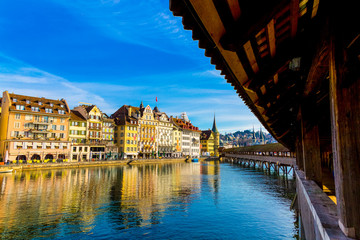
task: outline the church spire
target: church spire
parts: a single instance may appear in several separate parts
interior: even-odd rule
[[[254,125],[253,127],[253,135],[252,139],[255,140],[256,140],[255,130],[254,129]]]
[[[215,113],[214,114],[214,118],[212,130],[214,133],[218,133],[218,131],[216,126]]]
[[[143,109],[144,108],[143,101],[141,101],[140,108],[141,109]]]

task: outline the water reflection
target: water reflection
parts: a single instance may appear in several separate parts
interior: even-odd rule
[[[227,178],[233,179],[238,173],[228,172],[230,168],[223,172],[220,163],[184,163],[88,168],[61,170],[42,170],[0,175],[0,236],[5,239],[20,238],[37,238],[41,237],[50,238],[80,238],[85,239],[113,237],[138,238],[184,238],[176,235],[172,236],[179,224],[192,236],[199,234],[200,238],[207,236],[206,232],[216,230],[204,223],[216,218],[220,220],[211,224],[222,224],[226,221],[231,221],[231,216],[238,220],[236,215],[226,215],[226,211],[233,205],[238,208],[236,202],[229,204],[227,197],[231,195],[234,186]],[[266,194],[271,191],[278,191],[279,195],[283,195],[285,191],[279,191],[272,180],[266,183],[266,178],[262,180],[265,184],[261,188]],[[242,229],[228,229],[218,226],[227,230],[224,236],[234,234]],[[196,234],[192,224],[199,226]]]

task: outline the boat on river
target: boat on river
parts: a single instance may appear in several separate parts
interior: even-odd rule
[[[198,158],[194,158],[190,161],[195,162],[199,162],[199,159]]]
[[[13,169],[0,169],[0,173],[9,173],[13,172]]]

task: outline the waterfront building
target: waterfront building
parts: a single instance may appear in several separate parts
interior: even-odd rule
[[[140,110],[140,114],[138,118],[140,127],[139,132],[140,139],[139,146],[139,153],[140,157],[146,158],[155,157],[157,156],[158,148],[156,140],[157,136],[157,131],[156,133],[158,121],[155,119],[153,111],[149,105],[148,105],[144,108],[143,104],[141,101]]]
[[[186,113],[182,113],[181,118],[172,118],[172,121],[178,126],[182,129],[182,144],[181,142],[183,156],[188,157],[199,157],[200,155],[200,136],[201,132],[197,127],[193,126],[188,117]]]
[[[70,154],[70,145],[68,131],[70,114],[70,110],[65,99],[57,100],[27,96],[10,93],[4,90],[1,105],[0,138],[0,152],[4,160],[33,163],[31,162],[57,161],[55,160],[67,161]]]
[[[209,129],[209,130],[202,131],[201,136],[201,155],[208,156],[219,156],[219,152],[220,138],[220,134],[217,129],[216,124],[215,115],[214,118],[212,130]]]
[[[71,110],[70,114],[69,135],[69,140],[71,143],[71,153],[70,151],[71,158],[70,156],[71,161],[85,161],[89,159],[90,157],[90,146],[88,145],[87,138],[87,121],[85,117],[81,115],[78,111]]]
[[[115,138],[114,139],[115,127],[115,123],[114,119],[109,118],[109,116],[105,114],[103,114],[103,121],[102,136],[102,140],[105,144],[105,148],[106,158],[108,160],[113,160],[118,159],[118,148],[114,142]]]
[[[177,158],[182,156],[182,128],[181,128],[177,125],[174,122],[172,117],[171,115],[170,120],[171,120],[173,129],[172,130],[173,148],[173,152],[172,157],[173,157]]]
[[[156,106],[153,110],[155,119],[157,120],[157,130],[156,128],[157,136],[156,140],[158,147],[158,156],[165,157],[171,157],[174,149],[173,148],[173,124],[170,120],[170,119],[164,112],[160,112],[158,108]]]
[[[76,107],[71,111],[78,112],[86,121],[86,139],[84,147],[88,147],[88,160],[103,160],[107,159],[110,155],[111,150],[115,151],[114,148],[113,138],[114,126],[113,122],[106,120],[107,116],[103,113],[100,110],[96,105],[87,105],[83,104]],[[107,135],[103,134],[105,123],[111,123],[105,127],[107,129],[112,129],[113,132]],[[109,140],[104,137],[109,137]],[[112,135],[112,140],[110,139]]]
[[[138,116],[140,116],[140,108],[127,105],[123,105],[120,109],[118,109],[115,113],[111,115],[111,118],[114,119],[116,125],[115,128],[115,139],[114,141],[118,148],[119,152],[119,157],[123,159],[129,159],[138,158],[139,150],[138,144],[139,140],[139,133],[138,135],[139,127]]]
[[[204,156],[214,156],[214,142],[215,136],[214,138],[214,134],[210,129],[208,130],[204,130],[202,131],[200,141],[201,139],[201,155]]]

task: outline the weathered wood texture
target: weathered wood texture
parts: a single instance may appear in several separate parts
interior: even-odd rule
[[[335,35],[332,36],[330,47],[330,93],[331,113],[332,135],[332,143],[334,159],[335,180],[336,194],[340,221],[339,224],[346,235],[355,238],[360,239],[360,138],[360,77],[347,69],[344,60],[350,57],[345,55],[345,49],[339,38],[341,32],[334,30]],[[358,61],[356,58],[350,61]]]
[[[303,162],[304,162],[303,154],[302,141],[301,136],[298,136],[296,142],[296,163],[299,169],[303,170],[304,166]]]
[[[319,134],[319,130],[317,125],[308,125],[305,119],[310,117],[306,111],[302,111],[303,113],[301,121],[302,142],[303,158],[303,166],[305,173],[307,179],[315,181],[319,186],[322,186],[322,177],[321,162],[320,145]]]
[[[348,239],[342,232],[339,227],[337,221],[338,220],[336,206],[320,188],[312,181],[306,180],[304,172],[300,170],[295,170],[296,178],[297,189],[298,207],[300,210],[302,222],[305,231],[305,235],[306,239],[317,240],[322,240],[335,239],[339,240]]]

